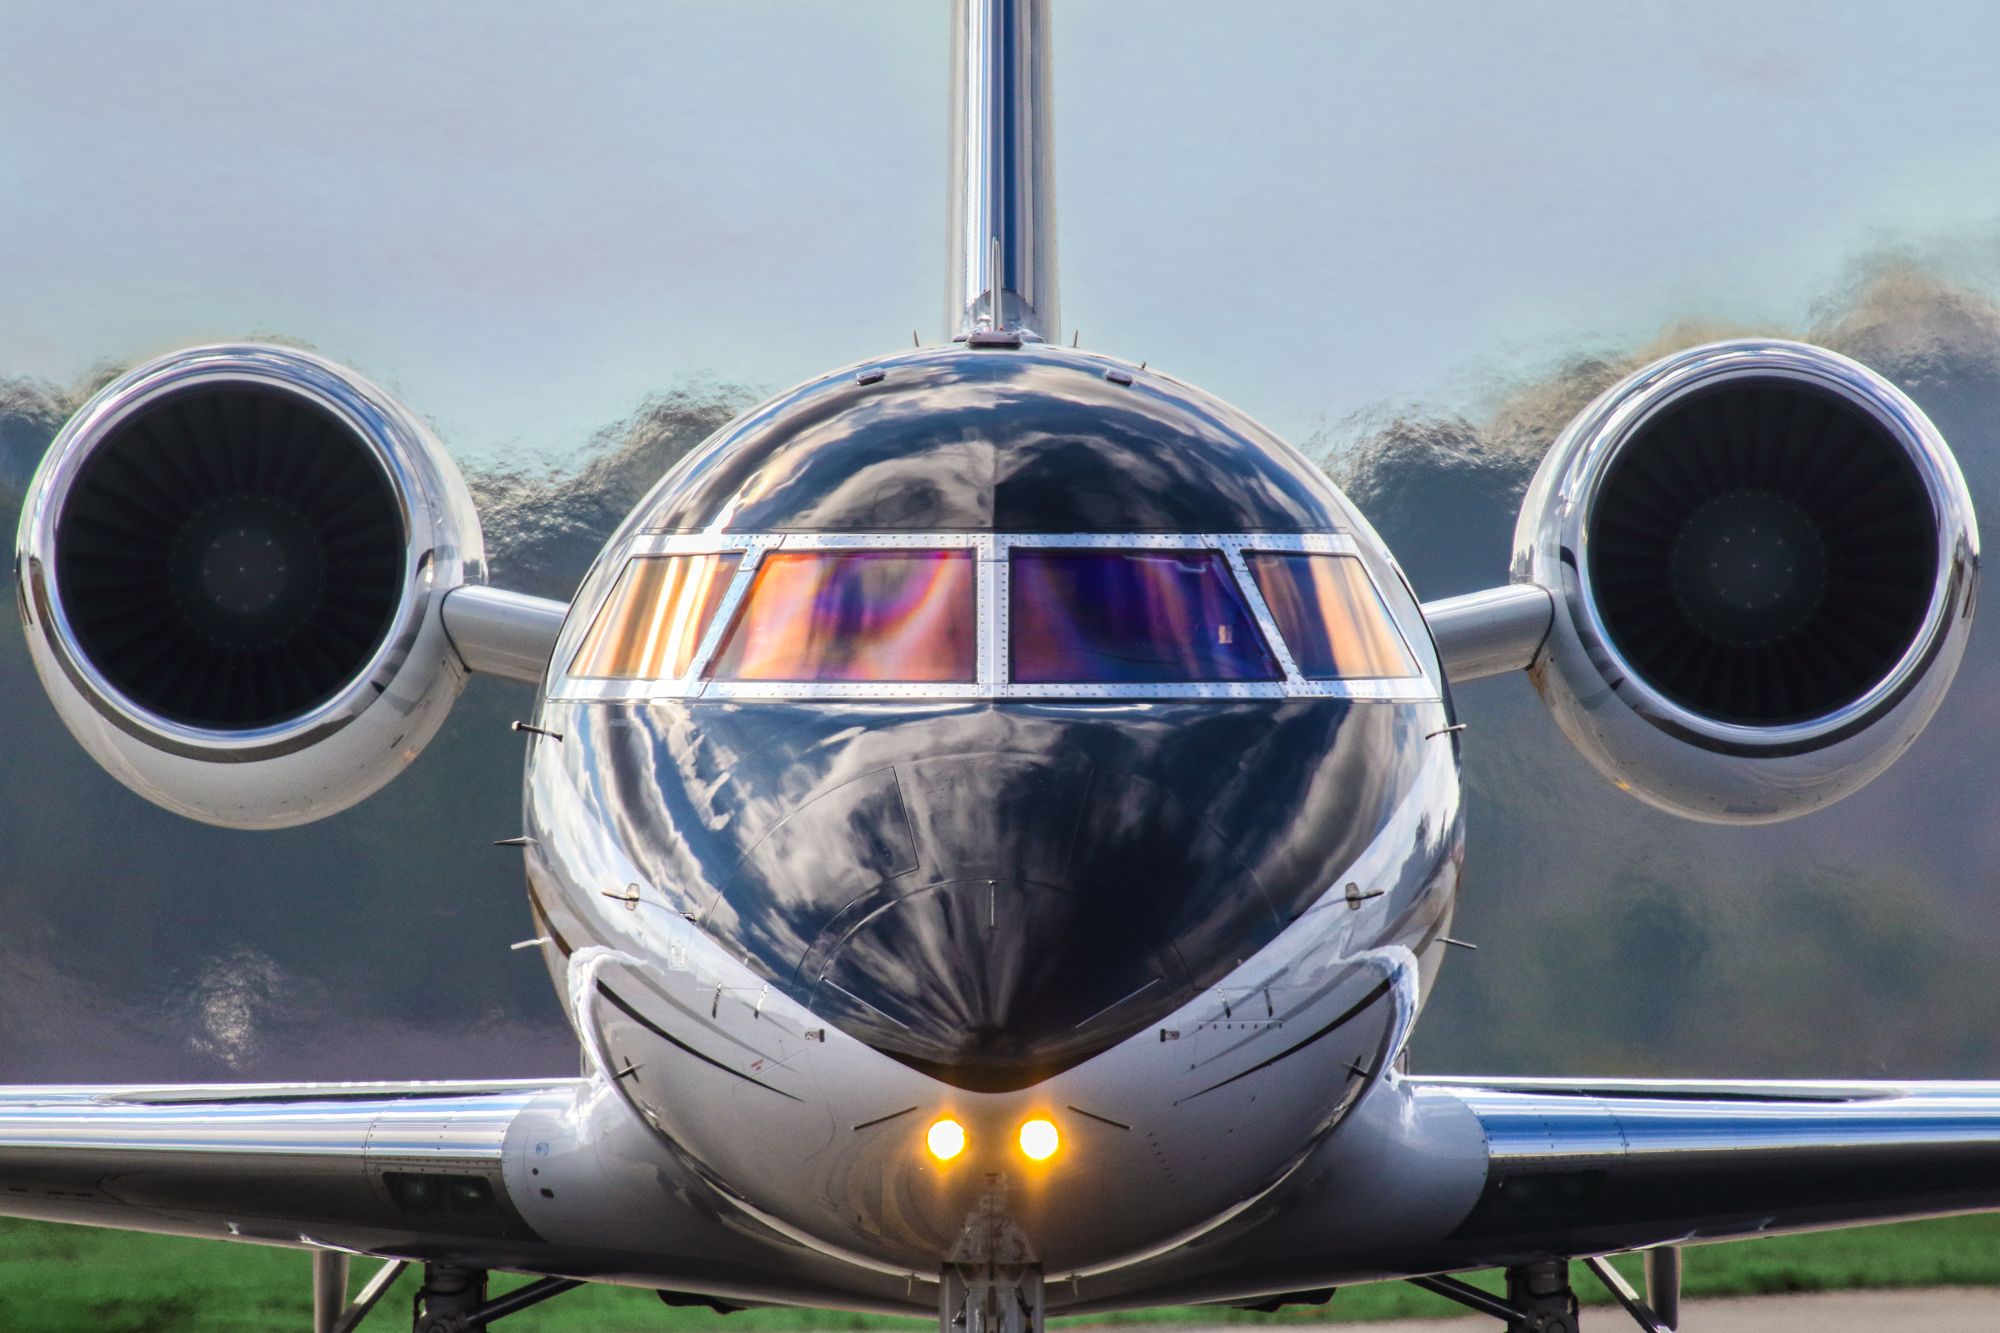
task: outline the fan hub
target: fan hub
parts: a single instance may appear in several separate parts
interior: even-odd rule
[[[323,594],[325,565],[309,519],[295,507],[267,497],[238,494],[206,505],[186,523],[174,545],[169,581],[178,610],[210,642],[241,648],[268,648],[286,641],[313,617]]]
[[[1738,490],[1707,501],[1690,515],[1675,541],[1670,563],[1675,597],[1692,625],[1718,639],[1741,646],[1783,639],[1802,628],[1821,604],[1826,584],[1826,546],[1810,515],[1797,503],[1767,490]]]

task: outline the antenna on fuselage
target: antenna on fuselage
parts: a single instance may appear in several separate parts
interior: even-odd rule
[[[1049,341],[1058,327],[1050,68],[1051,40],[1047,0],[956,0],[953,19],[953,67],[946,329],[953,341],[994,342]]]

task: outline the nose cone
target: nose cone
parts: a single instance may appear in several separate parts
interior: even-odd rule
[[[1324,891],[1330,867],[1350,865],[1376,834],[1408,777],[1376,759],[1398,756],[1397,729],[1424,734],[1395,708],[1312,699],[1097,704],[704,706],[698,727],[674,728],[672,712],[638,714],[633,751],[611,745],[608,773],[630,779],[601,805],[643,816],[658,862],[646,872],[672,907],[832,1028],[966,1091],[1017,1091],[1146,1032],[1255,953]]]
[[[822,956],[812,1006],[843,1030],[921,1070],[968,1090],[1000,1093],[1031,1085],[1115,1042],[1181,992],[1183,979],[1170,951],[1156,947],[1142,923],[1121,919],[1089,895],[1022,880],[962,879],[870,905]]]
[[[1187,1001],[1197,989],[1273,934],[1279,923],[1266,895],[1226,841],[1165,785],[1120,772],[1068,746],[1035,753],[928,756],[896,767],[889,822],[907,821],[911,871],[885,876],[831,916],[806,951],[796,976],[805,1001],[832,1025],[915,1068],[968,1091],[1001,1092],[1029,1087],[1127,1039]],[[816,848],[856,842],[850,817],[836,834],[830,816],[815,812]],[[866,841],[881,841],[879,819]]]

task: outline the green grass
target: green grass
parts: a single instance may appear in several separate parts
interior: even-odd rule
[[[258,1333],[309,1327],[308,1257],[299,1252],[0,1219],[0,1329],[20,1333]],[[1684,1287],[1690,1297],[1854,1288],[2000,1284],[2000,1214],[1739,1242],[1688,1251]],[[932,1323],[811,1310],[760,1310],[728,1316],[665,1306],[649,1291],[589,1286],[502,1323],[508,1333],[765,1333],[776,1330],[923,1329]],[[1404,1283],[1346,1288],[1328,1305],[1263,1316],[1207,1307],[1177,1307],[1062,1323],[1305,1323],[1451,1315],[1459,1308]],[[413,1276],[406,1275],[362,1329],[388,1332],[406,1327]],[[1576,1287],[1588,1300],[1602,1297],[1593,1279],[1579,1272]],[[1637,1259],[1619,1261],[1636,1279]],[[520,1279],[495,1279],[496,1292]],[[1475,1279],[1495,1287],[1494,1274]]]

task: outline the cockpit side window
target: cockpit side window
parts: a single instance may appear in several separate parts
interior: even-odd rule
[[[740,562],[741,554],[733,551],[712,554],[640,556],[630,559],[572,662],[571,675],[579,677],[653,680],[676,679],[686,675],[703,636]]]
[[[1017,684],[1140,684],[1268,681],[1281,680],[1280,668],[1259,634],[1249,608],[1221,553],[1213,550],[1048,549],[1022,547],[1010,552],[1010,679]]]
[[[1316,553],[1245,552],[1245,561],[1303,678],[1313,680],[1415,677],[1420,671],[1359,559],[1354,556]]]
[[[877,550],[776,550],[765,555],[707,674],[716,681],[970,683],[977,680],[975,561],[970,550]]]

